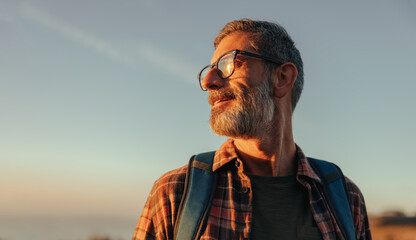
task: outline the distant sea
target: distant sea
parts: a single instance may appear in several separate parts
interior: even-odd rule
[[[100,237],[115,240],[129,240],[132,238],[138,218],[115,218],[77,218],[73,217],[69,218],[47,218],[43,217],[19,218],[15,217],[9,218],[0,216],[0,240],[87,240]]]

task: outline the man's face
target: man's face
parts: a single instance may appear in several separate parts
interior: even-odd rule
[[[234,72],[228,79],[221,79],[216,73],[215,69],[211,70],[209,74],[204,78],[202,83],[204,87],[210,91],[209,102],[211,105],[211,112],[210,125],[212,129],[216,134],[236,138],[247,138],[259,136],[260,132],[268,129],[274,114],[274,104],[270,89],[270,74],[264,72],[264,62],[259,59],[238,55],[235,61],[235,67]],[[216,50],[211,62],[215,62],[219,56],[231,50],[237,49],[256,53],[249,44],[249,34],[237,32],[226,37],[221,41]]]

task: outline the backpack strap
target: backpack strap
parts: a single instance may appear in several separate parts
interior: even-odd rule
[[[204,227],[215,192],[216,186],[217,174],[212,172],[212,167],[215,151],[198,154],[198,155],[191,157],[189,163],[185,181],[184,193],[180,203],[174,229],[174,239],[185,240],[198,239]]]
[[[331,210],[338,224],[345,239],[350,240],[356,239],[355,234],[355,229],[349,200],[346,186],[345,182],[345,178],[341,170],[338,166],[334,164],[329,162],[307,157],[308,160],[314,170],[319,176],[323,182],[323,191],[328,203]]]

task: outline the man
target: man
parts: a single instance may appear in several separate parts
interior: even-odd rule
[[[295,144],[292,132],[292,114],[299,99],[303,86],[303,69],[300,54],[287,32],[279,25],[268,22],[244,19],[228,23],[214,41],[215,51],[210,65],[202,70],[199,78],[201,89],[210,91],[209,102],[211,106],[210,126],[215,133],[230,137],[216,152],[212,171],[218,173],[218,181],[206,225],[201,235],[202,239],[344,239],[339,226],[329,208],[326,198],[319,185],[322,181],[311,167],[300,147]],[[184,183],[187,166],[167,173],[156,181],[138,223],[133,239],[173,239],[173,229],[184,187]],[[355,184],[346,178],[347,191],[349,195],[357,239],[371,239],[367,214],[363,197]]]

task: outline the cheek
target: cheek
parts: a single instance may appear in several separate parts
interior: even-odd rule
[[[245,75],[244,78],[244,85],[248,88],[255,88],[261,85],[265,81],[267,80],[267,74],[265,74],[263,67],[259,68],[258,67],[256,68],[252,68],[247,70]]]

